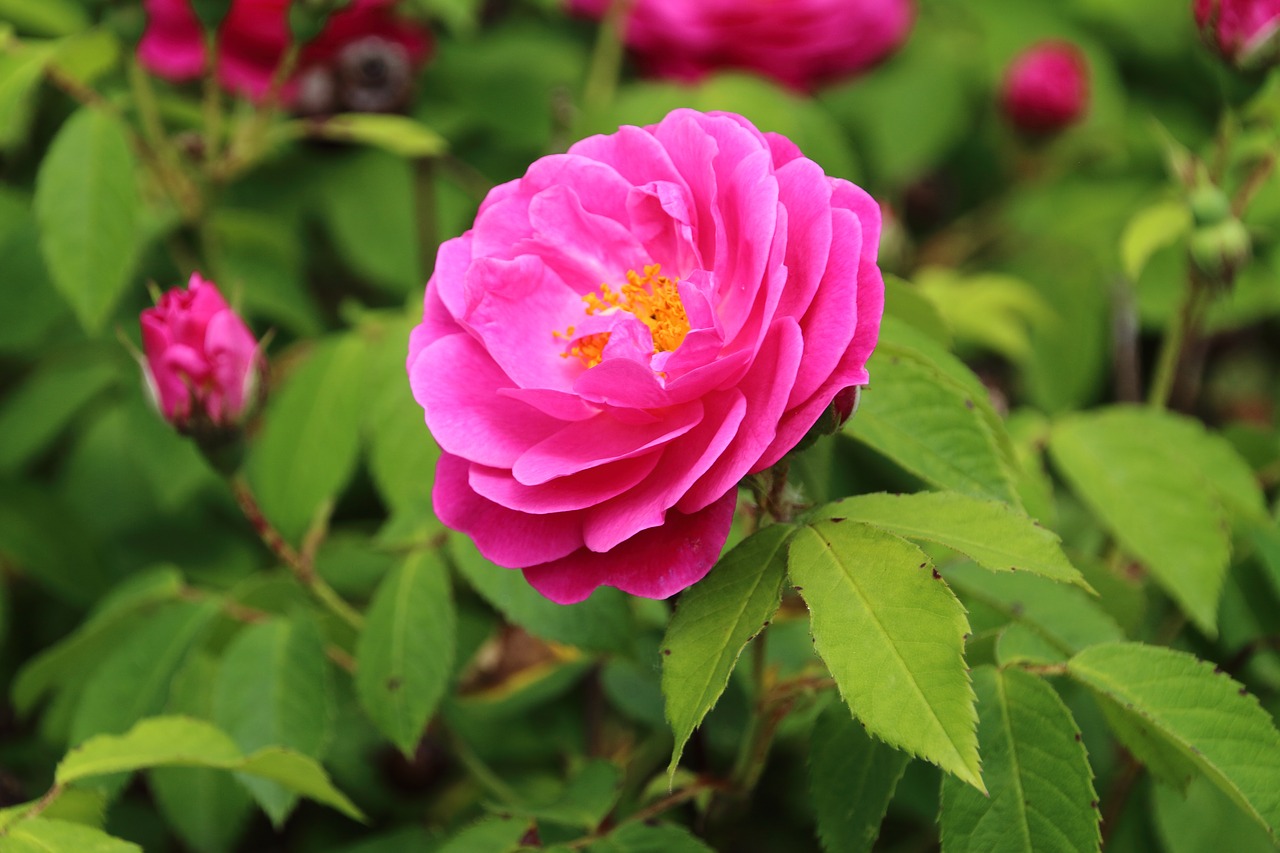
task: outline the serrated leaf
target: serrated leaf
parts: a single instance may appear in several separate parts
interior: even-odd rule
[[[322,766],[311,758],[284,748],[268,748],[246,757],[229,735],[210,723],[186,717],[168,716],[145,719],[123,735],[102,735],[92,738],[67,754],[55,770],[55,782],[64,785],[99,776],[156,767],[204,767],[239,772],[271,781],[359,820],[363,818],[358,808],[331,784]]]
[[[662,686],[667,716],[676,738],[668,773],[673,775],[689,737],[722,694],[741,652],[778,609],[786,573],[786,543],[795,529],[787,525],[771,525],[745,540],[721,558],[706,577],[683,594],[662,643]]]
[[[1091,645],[1124,639],[1123,630],[1100,606],[1095,599],[1079,589],[1067,587],[1028,573],[989,573],[972,564],[961,564],[942,568],[943,575],[963,600],[979,602],[993,609],[1015,624],[1024,625],[1066,656]]]
[[[71,304],[83,328],[92,335],[100,332],[129,283],[138,252],[140,202],[135,180],[136,167],[123,124],[103,109],[82,108],[61,127],[42,163],[37,177],[34,204],[40,227],[40,245],[55,286]]]
[[[621,768],[609,761],[593,760],[586,764],[566,785],[555,799],[542,805],[517,808],[515,813],[546,821],[589,830],[597,828],[616,803],[620,795],[623,778]]]
[[[70,788],[64,791],[38,815],[43,818],[69,822],[101,829],[105,823],[107,796],[105,791]],[[24,819],[39,800],[33,800],[28,802],[0,809],[0,838],[14,824]]]
[[[481,850],[497,853],[512,853],[521,847],[520,841],[531,825],[528,820],[498,817],[476,822],[450,838],[438,848],[437,853],[476,853]]]
[[[873,735],[894,746],[932,762],[981,790],[973,695],[963,657],[964,639],[969,630],[964,610],[945,583],[933,573],[931,561],[917,547],[885,531],[855,522],[823,521],[800,529],[791,540],[788,561],[790,578],[810,608],[814,643],[853,713]]]
[[[286,538],[297,540],[307,528],[320,506],[340,492],[355,471],[359,449],[359,429],[367,394],[367,352],[365,343],[355,333],[322,343],[281,389],[274,392],[265,413],[263,427],[251,449],[246,471],[262,509]]]
[[[649,825],[642,823],[627,823],[587,848],[588,853],[715,853],[712,849],[684,828],[674,825]]]
[[[1100,849],[1101,839],[1091,768],[1073,716],[1054,690],[1040,678],[1017,669],[1000,670],[982,666],[972,673],[978,700],[980,748],[989,796],[984,796],[949,777],[943,779],[941,809],[942,849],[948,853],[1040,853],[1045,850],[1066,853]]]
[[[1168,413],[1130,407],[1118,407],[1063,419],[1053,427],[1049,448],[1055,463],[1071,486],[1126,550],[1148,565],[1155,579],[1202,631],[1215,636],[1217,604],[1231,551],[1229,518],[1224,503],[1228,493],[1236,495],[1231,501],[1242,506],[1252,499],[1237,493],[1240,478],[1229,468],[1210,472],[1209,467],[1228,466],[1232,454],[1224,452],[1207,433]]]
[[[894,749],[868,735],[860,724],[851,717],[843,703],[833,702],[826,707],[816,721],[810,741],[809,776],[811,797],[817,817],[818,832],[824,849],[832,853],[858,853],[871,850],[877,838],[890,801],[910,759],[906,753]]]
[[[449,553],[455,566],[473,588],[491,605],[512,623],[543,639],[601,652],[627,652],[632,646],[634,620],[624,594],[613,588],[600,587],[586,601],[572,605],[558,605],[546,599],[530,587],[520,572],[496,566],[481,555],[469,539],[455,536],[449,540]]]
[[[420,738],[443,695],[452,670],[455,644],[455,619],[447,569],[437,554],[423,551],[413,554],[383,580],[374,596],[356,647],[356,692],[361,705],[374,723],[406,756],[412,757]]]
[[[1057,535],[1003,503],[956,493],[923,492],[903,495],[880,493],[852,497],[821,508],[818,516],[826,518],[843,517],[881,527],[905,538],[936,543],[966,555],[985,568],[996,572],[1024,571],[1091,590],[1090,586],[1062,552]]]
[[[0,840],[0,853],[85,853],[144,853],[140,846],[109,835],[101,830],[81,824],[42,817],[38,817],[15,824]]]
[[[1107,698],[1143,724],[1149,732],[1193,764],[1250,816],[1259,821],[1274,837],[1280,825],[1280,736],[1271,718],[1254,697],[1228,675],[1184,652],[1133,643],[1096,645],[1068,661],[1067,674],[1097,694]]]
[[[949,379],[939,368],[911,350],[882,342],[867,368],[874,379],[864,391],[857,414],[846,424],[844,431],[931,484],[965,494],[999,500],[1018,506],[1019,502],[1008,463],[994,431],[978,409],[974,394]]]
[[[213,719],[246,752],[266,747],[286,747],[315,758],[321,757],[330,737],[334,714],[332,690],[323,637],[311,619],[297,618],[289,620],[277,619],[244,628],[227,647],[218,673],[213,706]],[[294,794],[264,780],[240,777],[277,826],[283,822],[297,802]]]

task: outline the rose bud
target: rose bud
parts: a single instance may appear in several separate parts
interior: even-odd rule
[[[177,430],[196,438],[205,446],[204,439],[238,431],[254,401],[263,362],[258,342],[243,320],[231,309],[215,285],[194,273],[186,289],[174,288],[163,295],[155,307],[143,311],[140,318],[144,349],[143,370],[149,388],[160,412]]]
[[[1014,59],[1006,72],[1001,99],[1002,110],[1017,129],[1031,135],[1047,135],[1060,131],[1081,119],[1085,113],[1089,97],[1087,63],[1078,48],[1067,42],[1044,42],[1028,49]]]
[[[1247,69],[1275,65],[1280,58],[1280,0],[1195,0],[1193,7],[1194,17],[1204,42],[1234,66]]]

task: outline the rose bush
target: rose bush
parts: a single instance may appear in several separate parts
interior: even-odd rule
[[[425,294],[423,322],[412,333],[407,365],[413,391],[443,452],[436,474],[433,503],[442,522],[473,537],[480,551],[498,565],[516,568],[545,596],[562,604],[582,600],[601,584],[646,597],[663,598],[699,580],[715,562],[730,530],[739,480],[774,464],[798,443],[842,389],[868,382],[865,364],[877,340],[884,288],[876,261],[881,219],[878,204],[855,184],[829,177],[785,138],[760,132],[741,116],[677,110],[656,125],[590,138],[533,164],[524,177],[490,191],[470,232],[443,244]]]
[[[1088,77],[1086,61],[1077,47],[1067,42],[1053,41],[1034,45],[1015,57],[1007,69],[1002,91],[1002,109],[1017,129],[1033,134],[1056,133],[1084,117],[1088,102]]]
[[[287,17],[289,0],[235,0],[219,31],[218,79],[225,89],[257,100],[265,96],[290,40]],[[336,63],[345,49],[375,40],[384,50],[398,53],[409,65],[421,65],[432,46],[428,30],[391,13],[392,0],[357,0],[332,16],[318,37],[302,47],[296,76],[284,89],[285,101],[292,101],[297,91],[296,81],[310,70]],[[206,67],[205,39],[201,26],[187,0],[146,0],[147,26],[138,48],[138,60],[151,71],[173,81],[192,80],[203,74]]]
[[[187,289],[174,288],[163,295],[156,306],[142,312],[140,319],[145,357],[143,373],[165,419],[182,430],[205,422],[216,427],[235,425],[251,403],[261,364],[261,354],[253,333],[225,300],[216,286],[196,273],[191,276]]]
[[[1193,7],[1194,17],[1205,41],[1231,63],[1243,67],[1272,63],[1277,59],[1276,35],[1280,30],[1280,0],[1195,0]]]
[[[915,15],[911,0],[792,0],[786,3],[734,0],[636,0],[626,25],[626,41],[648,73],[692,82],[717,69],[744,69],[758,72],[801,91],[870,67],[890,55],[907,37]],[[572,10],[599,18],[608,9],[610,0],[571,0]]]

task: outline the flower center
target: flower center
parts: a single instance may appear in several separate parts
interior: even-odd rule
[[[620,310],[631,314],[645,324],[651,332],[655,353],[675,351],[690,330],[689,320],[678,294],[677,280],[660,275],[660,264],[645,266],[643,274],[632,270],[627,272],[625,284],[617,292],[607,283],[601,283],[597,293],[589,293],[582,297],[588,316],[603,315]],[[574,327],[570,326],[565,332],[553,331],[554,338],[571,341],[574,345],[560,355],[565,358],[576,356],[589,368],[600,364],[610,333],[606,332],[574,338]]]

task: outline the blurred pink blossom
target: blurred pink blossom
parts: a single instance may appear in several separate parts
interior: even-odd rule
[[[1087,66],[1084,56],[1076,46],[1064,41],[1047,41],[1033,46],[1015,57],[1006,71],[1002,94],[1002,107],[1012,123],[1020,130],[1035,134],[1045,134],[1057,132],[1081,119],[1086,112],[1089,96],[1089,84]]]
[[[423,322],[411,334],[407,366],[412,389],[443,452],[434,484],[434,506],[442,522],[471,536],[482,553],[498,565],[521,569],[538,592],[559,603],[579,602],[602,584],[650,598],[664,598],[701,579],[716,561],[730,531],[740,479],[772,466],[795,447],[845,389],[868,382],[866,363],[877,341],[884,296],[877,256],[881,211],[872,197],[848,181],[828,177],[787,138],[760,132],[741,116],[678,110],[650,128],[625,127],[534,162],[523,178],[492,189],[469,232],[443,244],[425,294]]]
[[[626,26],[626,41],[647,73],[692,82],[715,70],[738,69],[758,72],[801,92],[860,72],[883,60],[905,41],[914,19],[913,0],[671,0],[634,0]],[[569,0],[571,10],[595,17],[603,16],[612,0]]]
[[[1193,14],[1206,42],[1234,65],[1242,67],[1275,63],[1278,58],[1277,34],[1280,30],[1280,0],[1194,0]]]

